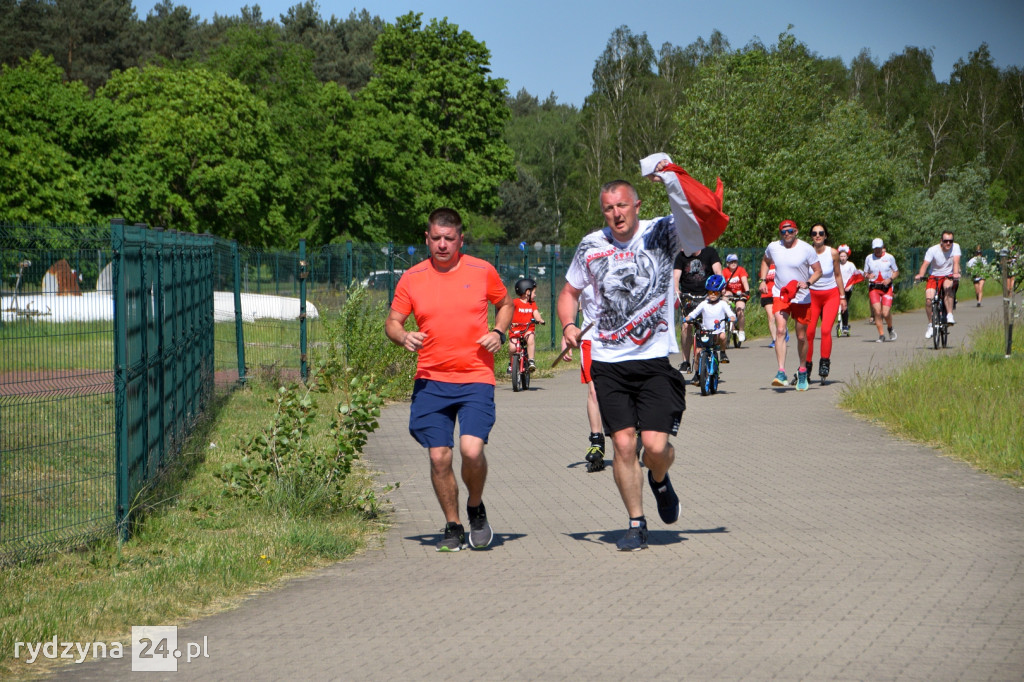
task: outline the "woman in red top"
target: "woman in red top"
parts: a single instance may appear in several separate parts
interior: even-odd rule
[[[776,334],[773,313],[773,302],[772,289],[774,284],[775,274],[775,264],[771,263],[765,277],[767,295],[760,296],[760,302],[766,313],[768,320],[768,326],[772,340],[769,346],[771,348],[775,348]]]

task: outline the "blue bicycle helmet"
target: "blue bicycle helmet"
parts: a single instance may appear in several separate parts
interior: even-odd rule
[[[705,285],[705,289],[710,292],[720,292],[725,289],[726,283],[725,279],[722,275],[714,274],[707,278]]]

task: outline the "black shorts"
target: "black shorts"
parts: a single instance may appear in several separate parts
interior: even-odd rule
[[[641,430],[676,435],[685,406],[685,389],[682,377],[671,365],[668,357],[643,360],[630,360],[616,363],[592,361],[591,370],[605,432],[610,433],[635,427]]]
[[[760,297],[760,305],[763,307],[767,307],[773,305],[774,297],[770,295]]]

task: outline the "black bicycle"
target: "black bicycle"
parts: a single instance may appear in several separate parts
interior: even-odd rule
[[[944,276],[937,278],[935,294],[932,300],[931,314],[932,324],[932,336],[934,349],[947,348],[949,325],[947,318],[947,310],[945,302],[944,281],[949,278]],[[959,281],[953,277],[952,295],[955,299]]]

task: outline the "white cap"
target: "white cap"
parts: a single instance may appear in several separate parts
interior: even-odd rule
[[[874,238],[871,245],[872,249],[879,248],[883,248],[884,246],[883,240],[880,238]]]
[[[640,160],[641,176],[645,177],[656,172],[655,169],[658,163],[663,160],[672,163],[670,158],[666,153],[660,152],[648,156]]]

